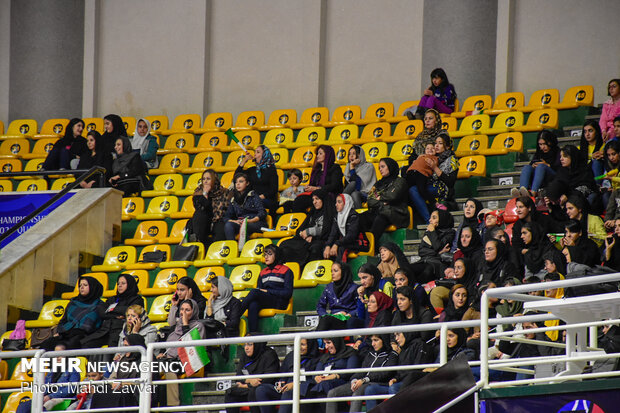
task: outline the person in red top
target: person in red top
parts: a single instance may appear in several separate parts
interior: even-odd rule
[[[264,256],[266,267],[261,272],[259,276],[256,289],[251,290],[241,303],[241,314],[248,310],[248,321],[250,334],[258,332],[258,315],[261,309],[267,308],[286,309],[293,292],[293,273],[288,267],[282,264],[278,249],[275,245],[269,245],[264,248]]]

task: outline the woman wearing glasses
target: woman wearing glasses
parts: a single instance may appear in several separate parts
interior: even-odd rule
[[[265,308],[286,309],[293,294],[293,273],[287,266],[283,265],[278,253],[278,248],[274,245],[269,245],[264,247],[264,258],[266,266],[260,273],[257,284],[257,288],[251,290],[241,303],[241,315],[248,309],[248,321],[250,334],[258,332],[258,317],[260,310]]]

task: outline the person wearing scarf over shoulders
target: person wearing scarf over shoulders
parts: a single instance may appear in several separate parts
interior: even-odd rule
[[[323,254],[323,259],[330,259],[334,258],[346,262],[348,253],[353,252],[357,253],[363,249],[360,243],[360,227],[359,216],[353,208],[353,200],[351,196],[347,194],[341,194],[337,196],[335,206],[337,213],[332,224]],[[365,253],[368,251],[368,241],[364,236],[364,240],[367,245]]]
[[[508,250],[506,246],[502,241],[491,239],[486,242],[484,251],[485,261],[479,279],[479,283],[486,283],[491,282],[501,286],[507,277],[519,277],[519,273],[513,264],[509,261],[508,254]]]
[[[391,325],[393,314],[393,301],[391,297],[379,291],[374,291],[370,296],[368,300],[366,317],[365,322],[365,328],[388,326]],[[365,357],[366,353],[372,348],[370,336],[357,336],[353,347],[359,351],[360,357]]]
[[[315,161],[311,172],[308,184],[305,189],[307,191],[297,196],[293,202],[293,212],[305,212],[312,204],[312,199],[310,195],[316,190],[321,189],[328,193],[329,203],[333,203],[337,195],[343,192],[343,174],[340,165],[335,163],[336,158],[333,147],[326,145],[320,145],[316,151]]]
[[[362,202],[367,199],[368,193],[377,181],[375,168],[372,164],[366,161],[366,156],[364,150],[359,146],[355,145],[349,149],[348,158],[349,161],[346,166],[344,174],[345,180],[345,184],[344,193],[351,195],[355,208],[362,208]]]
[[[278,177],[274,158],[269,148],[264,145],[259,145],[254,151],[253,157],[248,151],[234,173],[244,173],[248,176],[250,184],[261,200],[265,209],[270,211],[271,216],[275,215],[275,211],[278,205]],[[257,165],[244,170],[244,167],[248,161],[253,159]]]
[[[147,119],[141,118],[137,120],[135,132],[130,140],[132,148],[139,150],[141,158],[145,163],[149,169],[157,168],[158,164],[157,151],[159,147],[157,140],[154,136],[150,134],[151,128],[150,122]]]
[[[227,278],[223,276],[217,276],[210,281],[211,285],[211,294],[208,300],[205,312],[204,322],[207,338],[224,337],[235,337],[239,335],[239,325],[242,314],[240,301],[232,295],[234,287],[231,281]]]

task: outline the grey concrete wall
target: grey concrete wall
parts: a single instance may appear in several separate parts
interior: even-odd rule
[[[440,1],[424,0],[424,34],[422,58],[422,88],[427,88],[430,84],[430,73],[434,68],[441,67],[445,70],[450,81],[455,87],[461,103],[470,95],[481,94],[494,94],[495,82],[496,52],[497,0],[446,0]]]
[[[12,0],[10,7],[10,57],[9,118],[14,119],[25,117],[35,119],[41,123],[46,119],[57,117],[71,117],[80,115],[82,103],[83,34],[84,30],[84,6],[81,0]]]

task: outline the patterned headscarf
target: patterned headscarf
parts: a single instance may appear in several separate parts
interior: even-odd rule
[[[268,147],[264,145],[259,145],[259,147],[263,149],[263,153],[262,157],[260,161],[256,166],[256,173],[258,178],[261,179],[262,171],[270,166],[275,165],[275,161],[273,155]]]

